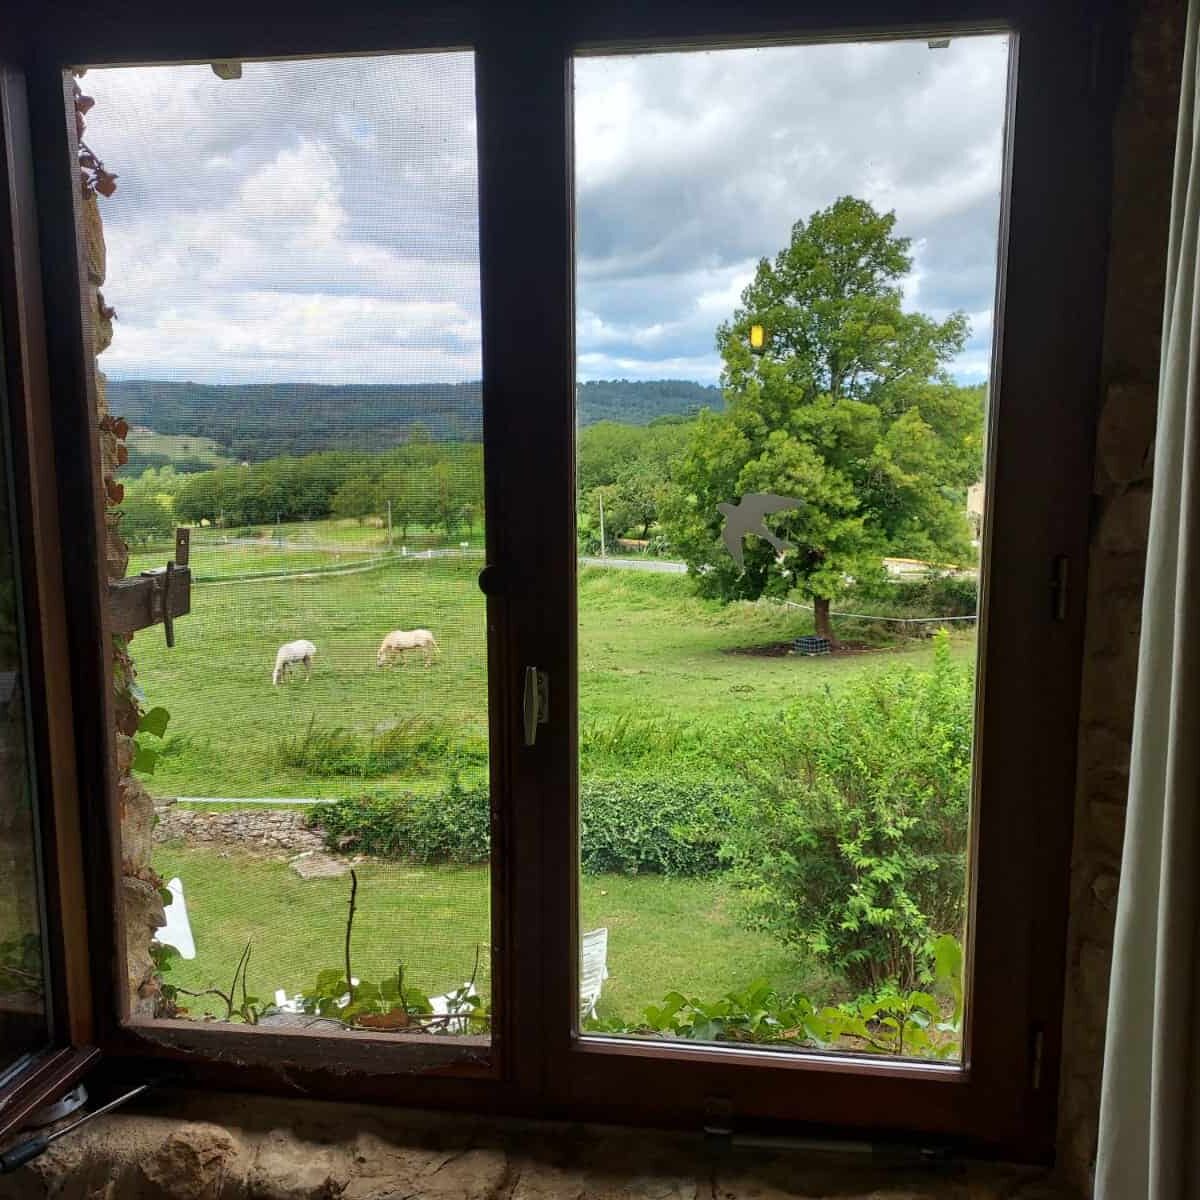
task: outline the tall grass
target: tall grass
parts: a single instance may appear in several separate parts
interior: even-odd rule
[[[314,715],[303,734],[280,739],[275,746],[275,760],[278,766],[301,770],[318,777],[336,777],[375,778],[396,773],[411,773],[432,764],[483,765],[487,760],[487,745],[482,739],[466,738],[450,723],[421,717],[406,717],[370,734],[357,733],[339,726],[318,726]]]

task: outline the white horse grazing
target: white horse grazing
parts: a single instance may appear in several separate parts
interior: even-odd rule
[[[403,657],[405,653],[418,650],[422,651],[426,667],[430,666],[433,655],[440,655],[440,649],[432,633],[426,629],[417,629],[411,631],[395,630],[386,635],[379,648],[377,656],[377,666],[382,667],[392,660],[399,661],[403,666]]]
[[[312,658],[316,655],[316,646],[310,641],[301,639],[281,645],[278,649],[272,678],[273,685],[277,686],[281,680],[289,674],[292,666],[302,662],[306,669],[306,681],[311,675]]]

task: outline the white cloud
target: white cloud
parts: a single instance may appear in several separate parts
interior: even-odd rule
[[[106,296],[120,317],[103,366],[111,375],[225,380],[415,381],[477,378],[480,354],[477,186],[472,55],[457,54],[246,64],[241,81],[219,81],[206,66],[93,70],[82,83],[97,99],[86,134],[91,145],[120,176],[117,195],[103,202],[110,256]],[[849,192],[896,210],[900,232],[913,238],[914,271],[906,283],[906,302],[939,316],[957,307],[972,312],[973,339],[955,369],[966,379],[987,373],[1007,52],[1003,38],[975,38],[936,52],[914,43],[797,47],[583,59],[575,71],[579,373],[582,379],[612,376],[718,378],[714,331],[733,311],[760,255],[773,255],[786,243],[792,223]]]

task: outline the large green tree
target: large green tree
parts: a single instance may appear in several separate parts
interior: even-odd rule
[[[972,554],[963,496],[980,475],[983,408],[981,390],[956,387],[945,366],[963,348],[969,327],[961,312],[940,321],[903,309],[901,283],[911,269],[910,240],[895,235],[895,214],[878,212],[866,201],[845,197],[793,227],[791,241],[772,261],[762,259],[731,320],[717,329],[726,403],[724,413],[702,412],[663,514],[671,542],[687,560],[704,593],[730,599],[798,591],[813,600],[818,632],[833,638],[828,608],[849,575],[875,568],[885,553],[958,560]],[[800,500],[799,506],[767,518],[774,532],[793,545],[780,556],[763,538],[746,538],[743,570],[723,545],[720,505],[750,493],[773,493]],[[760,324],[766,332],[761,350],[751,347],[751,329]]]

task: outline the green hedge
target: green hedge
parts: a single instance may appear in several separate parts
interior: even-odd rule
[[[581,785],[581,861],[584,872],[654,873],[666,875],[704,875],[723,869],[719,852],[727,838],[732,818],[730,800],[735,787],[725,782],[671,778],[634,778],[584,781]]]
[[[366,794],[318,806],[311,811],[307,824],[322,831],[327,845],[334,850],[350,849],[380,857],[419,863],[446,862],[468,864],[488,861],[490,842],[490,808],[486,786],[468,787],[456,780],[444,791],[431,794],[409,794],[398,797]]]
[[[582,786],[581,823],[581,861],[584,872],[655,873],[667,875],[702,875],[722,869],[720,852],[729,832],[734,785],[710,780],[649,779],[587,780]],[[419,863],[446,862],[470,864],[488,861],[489,851],[490,805],[486,786],[466,786],[457,781],[445,791],[428,795],[383,796],[365,795],[322,805],[311,812],[309,824],[323,832],[328,847]]]
[[[934,573],[924,578],[910,579],[894,579],[881,570],[877,573],[863,576],[834,604],[834,608],[857,609],[885,616],[922,617],[959,617],[975,615],[978,610],[978,580],[973,577]]]

